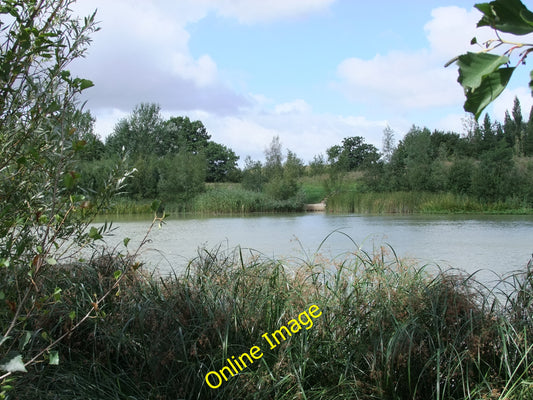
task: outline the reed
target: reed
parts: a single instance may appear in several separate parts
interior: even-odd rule
[[[55,398],[262,399],[369,399],[380,398],[403,399],[530,399],[532,395],[533,357],[533,271],[531,266],[500,281],[493,287],[482,286],[473,276],[465,277],[455,271],[440,271],[397,258],[391,248],[381,248],[371,255],[355,248],[352,253],[332,260],[322,258],[318,252],[307,259],[288,264],[251,251],[202,249],[183,275],[162,277],[127,268],[128,259],[114,255],[102,255],[74,268],[61,268],[50,275],[47,282],[55,287],[71,287],[51,314],[34,322],[36,327],[54,337],[68,329],[69,311],[90,308],[92,296],[108,289],[117,268],[127,274],[118,291],[103,302],[95,316],[83,329],[73,332],[59,349],[61,358],[59,366],[37,366],[15,380],[15,398]],[[221,369],[229,357],[248,351],[254,345],[260,345],[265,356],[216,389],[208,387],[204,379],[207,372]],[[275,349],[269,349],[260,335],[278,329],[314,303],[323,313],[311,329],[293,335]]]
[[[399,213],[403,214],[418,213],[499,213],[528,214],[533,212],[529,205],[520,199],[511,197],[507,200],[493,203],[483,202],[471,196],[448,193],[410,192],[368,192],[344,191],[328,196],[327,207],[328,211],[340,213],[361,213],[378,214]]]
[[[277,200],[264,193],[247,190],[233,186],[222,186],[212,188],[194,198],[187,211],[203,214],[232,214],[262,212],[291,212],[303,210],[303,196],[299,196],[286,200]]]

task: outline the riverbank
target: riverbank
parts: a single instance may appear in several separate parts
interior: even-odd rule
[[[96,298],[112,286],[119,269],[125,277],[111,295],[100,303],[95,315],[76,331],[71,332],[59,348],[59,365],[35,365],[12,382],[17,399],[83,398],[90,399],[144,398],[261,399],[363,399],[384,398],[407,399],[527,399],[531,398],[533,359],[531,340],[533,333],[533,272],[529,269],[515,275],[493,287],[483,287],[472,277],[464,277],[451,270],[430,274],[425,267],[415,267],[407,260],[398,260],[391,249],[382,249],[373,254],[358,252],[348,259],[336,260],[317,259],[302,263],[295,269],[286,269],[281,261],[243,254],[238,249],[232,252],[202,251],[183,275],[162,278],[143,273],[131,259],[104,255],[74,269],[54,269],[42,282],[64,290],[61,300],[46,318],[30,321],[49,337],[59,337],[90,308],[93,294]],[[209,371],[222,371],[227,377],[218,388],[209,387],[205,379]],[[241,368],[233,362],[250,349],[260,359]],[[312,326],[302,313],[315,304],[321,313]],[[280,342],[271,347],[263,338],[266,332],[270,340],[276,336]],[[31,340],[47,340],[38,336]]]
[[[276,200],[264,193],[246,190],[235,184],[220,184],[209,188],[189,201],[181,203],[166,202],[162,206],[167,213],[178,214],[184,213],[210,215],[285,212],[302,212],[312,208],[306,205],[324,203],[325,207],[319,210],[334,213],[385,214],[472,214],[533,214],[533,207],[519,199],[512,198],[499,202],[484,202],[471,196],[446,193],[412,192],[361,192],[354,189],[329,193],[316,184],[309,183],[303,185],[298,195],[288,200]],[[153,200],[135,200],[122,198],[117,200],[106,214],[113,215],[151,214]]]
[[[345,191],[328,196],[327,207],[328,212],[341,213],[380,214],[411,214],[415,213],[426,214],[469,214],[473,213],[480,214],[533,214],[532,204],[524,203],[521,199],[510,198],[505,201],[495,202],[484,202],[471,196],[448,193],[408,192],[367,192]]]

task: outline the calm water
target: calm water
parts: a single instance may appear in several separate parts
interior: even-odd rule
[[[151,242],[143,249],[142,258],[164,273],[173,269],[178,272],[182,270],[189,260],[197,256],[199,248],[215,249],[213,248],[232,249],[238,246],[260,252],[266,256],[290,261],[296,258],[310,260],[316,252],[327,257],[340,257],[359,248],[370,251],[388,243],[400,257],[414,258],[423,264],[430,263],[446,267],[450,266],[472,272],[481,269],[490,270],[503,274],[525,267],[533,251],[533,216],[400,216],[334,215],[319,213],[308,214],[268,215],[237,217],[188,218],[168,219],[161,229],[155,228],[150,235]],[[116,221],[117,230],[105,240],[111,244],[121,244],[124,237],[131,237],[130,248],[135,248],[148,229],[151,221],[147,219]],[[484,270],[485,279],[493,275]]]

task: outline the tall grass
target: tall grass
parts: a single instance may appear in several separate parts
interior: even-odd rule
[[[450,193],[408,192],[366,192],[344,191],[328,196],[327,207],[328,211],[333,212],[378,214],[389,213],[401,213],[405,214],[412,213],[513,213],[524,214],[533,212],[529,206],[519,199],[515,198],[510,198],[503,202],[490,203],[482,202],[472,197],[465,195],[458,195]]]
[[[104,254],[85,265],[59,269],[49,277],[50,284],[61,288],[64,281],[76,290],[66,293],[53,314],[34,325],[53,337],[68,329],[69,317],[63,314],[73,306],[83,309],[90,305],[93,295],[107,289],[113,281],[113,271],[120,269],[128,274],[116,295],[108,297],[101,305],[95,317],[83,329],[74,331],[60,349],[61,361],[58,366],[40,366],[17,378],[12,398],[163,399],[464,399],[530,399],[533,395],[533,271],[531,266],[490,288],[482,286],[472,276],[465,277],[451,271],[432,273],[426,268],[398,259],[390,249],[382,249],[373,254],[358,251],[337,260],[324,259],[318,254],[289,267],[278,261],[238,249],[231,252],[202,249],[183,275],[160,277],[127,268],[128,259]],[[248,351],[255,345],[261,346],[264,356],[217,389],[208,388],[204,379],[207,372],[221,369],[229,357]],[[274,332],[312,304],[318,305],[323,313],[310,328],[293,335],[273,350],[260,338],[264,332]]]
[[[271,197],[264,193],[247,190],[233,186],[221,187],[212,188],[194,198],[190,205],[189,211],[197,213],[212,214],[229,214],[242,213],[265,212],[285,212],[302,211],[304,200],[302,195],[286,200],[278,200]]]
[[[262,212],[302,212],[306,193],[301,192],[293,198],[286,200],[281,200],[275,199],[265,193],[252,191],[243,189],[239,186],[233,185],[218,185],[209,187],[206,191],[197,195],[188,201],[180,202],[167,201],[162,204],[164,211],[168,214],[192,213],[205,214],[236,214]],[[151,214],[152,201],[148,200],[137,200],[122,198],[115,202],[107,212],[107,215],[120,215]]]

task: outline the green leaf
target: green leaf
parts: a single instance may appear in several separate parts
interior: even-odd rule
[[[93,240],[98,240],[103,238],[103,237],[99,231],[96,227],[91,227],[89,233],[89,238],[91,238]]]
[[[5,363],[4,364],[0,364],[0,369],[9,372],[27,372],[22,359],[22,355],[18,354],[19,355],[16,355]]]
[[[465,89],[475,89],[480,86],[484,77],[492,73],[501,66],[509,62],[509,58],[505,56],[501,56],[485,53],[475,53],[469,52],[459,56],[457,62],[459,69],[459,76],[458,81]]]
[[[57,265],[57,260],[53,259],[55,258],[50,257],[49,258],[45,258],[47,259],[45,260],[48,265]]]
[[[53,296],[55,300],[55,301],[59,301],[61,298],[61,293],[62,289],[58,287],[56,287],[54,291]]]
[[[69,318],[71,319],[72,322],[74,320],[76,316],[76,312],[75,311],[71,311],[69,314]]]
[[[478,27],[487,26],[500,31],[520,35],[524,35],[533,32],[533,14],[524,5],[520,0],[496,0],[489,3],[481,3],[474,6],[484,14],[477,25]]]
[[[59,365],[59,355],[58,351],[50,351],[49,356],[49,364],[52,365]]]
[[[458,81],[463,87],[465,91],[466,99],[464,106],[465,111],[473,113],[477,120],[484,109],[495,99],[500,95],[507,85],[515,69],[514,67],[499,68],[503,65],[507,64],[509,60],[507,56],[502,56],[485,53],[474,53],[470,52],[457,57],[457,64],[459,68],[459,74]]]
[[[20,339],[19,347],[20,351],[23,351],[26,346],[29,342],[31,338],[31,332],[27,331],[26,330],[24,334]]]
[[[485,108],[495,99],[500,95],[507,85],[514,71],[514,68],[500,68],[492,73],[483,77],[481,85],[475,89],[469,89],[465,91],[467,99],[465,102],[464,107],[465,111],[473,113],[476,119],[477,120]]]
[[[90,80],[86,79],[82,79],[81,78],[79,87],[81,91],[85,90],[86,89],[94,86],[94,83]]]
[[[129,237],[125,237],[127,238],[124,238],[123,242],[125,247],[127,247],[131,239]]]
[[[114,272],[114,279],[117,280],[121,277],[122,273],[122,271],[118,270]]]
[[[153,212],[157,212],[160,207],[161,203],[159,200],[154,200],[151,205],[151,209]]]

